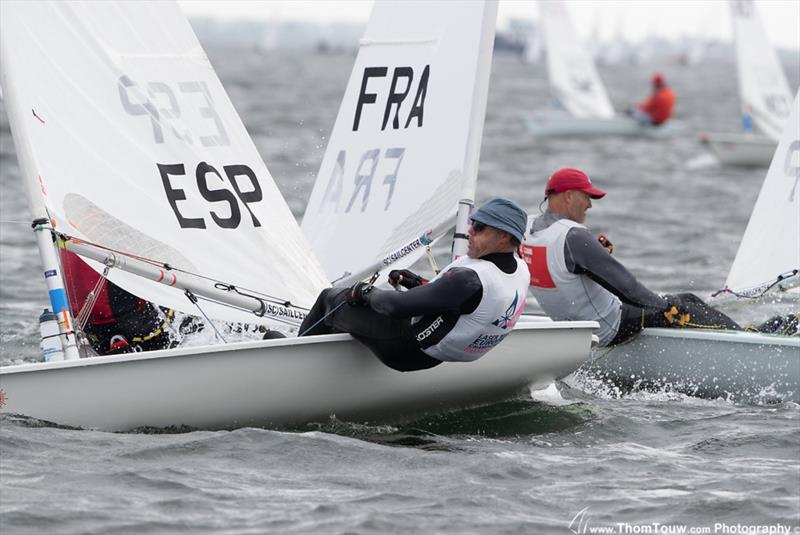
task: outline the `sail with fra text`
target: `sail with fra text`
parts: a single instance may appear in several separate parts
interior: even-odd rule
[[[405,246],[453,218],[465,188],[474,191],[485,108],[497,5],[495,1],[486,2],[442,0],[402,4],[408,9],[399,10],[390,2],[375,3],[303,221],[302,226],[331,281],[359,272],[386,257],[399,255],[392,268],[408,267],[423,254],[425,248]],[[451,20],[453,11],[459,13],[458,24]],[[398,13],[410,19],[398,20]]]

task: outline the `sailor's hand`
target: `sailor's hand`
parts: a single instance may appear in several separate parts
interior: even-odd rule
[[[388,279],[389,284],[396,288],[399,285],[409,289],[419,286],[428,282],[427,280],[406,269],[401,270],[393,270],[389,272]]]
[[[612,254],[613,252],[614,247],[606,235],[602,234],[598,236],[598,240],[601,245],[607,250],[609,254]]]
[[[349,289],[347,302],[350,306],[365,306],[368,304],[367,295],[373,290],[373,286],[364,282],[358,282]]]
[[[684,310],[682,310],[676,305],[670,304],[668,309],[663,312],[663,314],[669,324],[684,327],[688,325],[691,320],[691,315]]]

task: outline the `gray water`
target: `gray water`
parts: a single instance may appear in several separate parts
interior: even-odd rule
[[[398,427],[332,419],[295,429],[118,434],[54,427],[24,418],[0,416],[0,533],[571,533],[611,527],[617,533],[745,533],[744,529],[779,525],[800,532],[800,407],[796,404],[740,405],[667,393],[635,393],[614,400],[577,382],[546,401],[522,399],[432,417]],[[767,169],[729,169],[705,165],[697,132],[738,130],[735,66],[719,64],[688,68],[668,65],[610,67],[600,70],[617,110],[645,96],[652,71],[662,70],[679,94],[677,116],[687,124],[686,135],[660,141],[646,139],[532,140],[526,135],[523,114],[549,102],[543,67],[526,65],[510,57],[496,57],[493,67],[477,196],[507,195],[536,211],[548,174],[562,165],[583,168],[608,195],[590,210],[588,223],[594,231],[607,233],[615,245],[615,255],[655,292],[693,291],[704,296],[722,285]],[[273,53],[210,51],[212,62],[293,212],[301,218],[354,60],[348,55],[317,56],[307,52]],[[46,290],[36,274],[40,269],[4,109],[0,122],[0,366],[39,358],[37,313],[47,304]],[[765,310],[736,310],[740,322],[761,320]],[[792,87],[798,87],[799,61],[785,67]]]

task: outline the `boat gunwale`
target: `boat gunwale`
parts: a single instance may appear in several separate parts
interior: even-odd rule
[[[291,337],[275,339],[235,342],[224,344],[196,346],[135,353],[128,353],[116,355],[86,357],[76,360],[67,360],[48,362],[34,362],[0,367],[0,376],[22,373],[120,363],[127,363],[158,359],[201,356],[217,353],[225,353],[238,350],[266,349],[276,347],[304,346],[329,342],[340,343],[356,341],[351,335],[342,333],[301,337]],[[593,329],[597,327],[597,323],[593,321],[538,321],[532,322],[521,321],[514,327],[514,331],[541,330],[560,330]]]

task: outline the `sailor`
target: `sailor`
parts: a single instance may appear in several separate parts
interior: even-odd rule
[[[661,125],[665,123],[672,115],[676,97],[675,93],[672,88],[668,86],[663,75],[657,72],[652,78],[652,93],[647,100],[639,104],[637,109],[633,110],[633,115],[641,124]]]
[[[531,291],[546,314],[555,320],[595,320],[601,325],[597,331],[601,346],[618,344],[631,338],[645,327],[695,327],[740,330],[740,326],[730,318],[707,305],[695,295],[689,293],[660,296],[647,289],[619,262],[611,255],[613,244],[604,236],[594,237],[584,224],[587,212],[592,206],[592,200],[604,197],[605,193],[593,185],[585,173],[572,167],[556,170],[548,179],[545,191],[547,210],[541,215],[530,219],[528,232],[521,247],[522,257],[529,266]]]
[[[300,336],[344,332],[349,333],[362,342],[386,365],[398,371],[410,371],[431,368],[445,361],[467,362],[477,360],[499,344],[511,331],[524,309],[529,277],[526,265],[517,257],[516,252],[524,236],[527,213],[515,203],[503,198],[491,198],[472,214],[467,255],[452,262],[429,282],[407,270],[392,271],[389,276],[390,285],[408,288],[405,292],[379,289],[362,282],[345,289],[327,289],[322,292],[300,329]]]
[[[169,325],[174,313],[169,309],[162,309],[147,301],[134,296],[101,276],[77,255],[67,250],[61,250],[61,259],[67,292],[73,314],[77,318],[83,314],[89,314],[83,330],[91,346],[99,355],[103,355],[163,349],[174,345]]]

